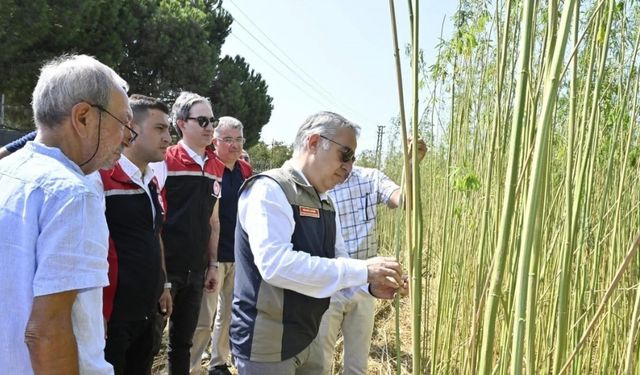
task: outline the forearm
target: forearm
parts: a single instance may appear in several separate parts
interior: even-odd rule
[[[25,342],[29,351],[33,370],[36,375],[75,375],[79,373],[78,353],[76,339],[74,335],[71,316],[71,306],[55,311],[60,305],[51,307],[57,302],[50,302],[51,298],[46,296],[35,298],[32,310],[25,332]],[[75,299],[75,292],[67,296],[72,300],[66,299],[71,305]]]
[[[218,246],[220,230],[220,225],[216,212],[216,217],[210,220],[211,230],[208,247],[209,247],[208,258],[210,262],[217,261]]]
[[[78,356],[76,340],[69,323],[69,327],[56,326],[59,333],[54,333],[47,335],[40,332],[33,332],[31,328],[27,327],[25,340],[29,350],[33,370],[36,375],[72,375],[79,374]]]
[[[161,235],[159,238],[160,249],[161,257],[161,266],[163,274],[165,278],[165,282],[168,282],[168,276],[166,270],[166,265],[165,256],[164,245]]]

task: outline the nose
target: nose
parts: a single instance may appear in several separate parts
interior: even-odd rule
[[[170,143],[171,141],[171,137],[168,127],[162,134],[162,139],[161,137],[162,142],[166,143]]]
[[[341,168],[345,170],[347,173],[347,174],[351,173],[353,166],[354,161],[352,159],[350,160],[341,164]]]
[[[119,130],[119,140],[121,144],[126,146],[129,144],[131,137],[131,136],[130,132],[125,129],[125,128],[121,126]]]

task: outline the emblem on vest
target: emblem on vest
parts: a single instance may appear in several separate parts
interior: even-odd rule
[[[301,217],[307,216],[306,217],[320,218],[320,214],[319,210],[320,209],[301,206],[299,208],[299,213]]]
[[[216,180],[214,180],[213,185],[213,193],[212,195],[219,198],[220,196],[221,191],[221,187],[220,183]]]

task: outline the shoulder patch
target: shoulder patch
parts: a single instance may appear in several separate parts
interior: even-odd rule
[[[217,179],[213,181],[213,194],[214,196],[219,198],[221,193],[221,186]]]

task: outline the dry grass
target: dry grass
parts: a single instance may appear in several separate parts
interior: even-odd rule
[[[385,375],[394,374],[396,365],[395,354],[396,350],[395,345],[395,320],[393,304],[388,301],[377,301],[375,322],[373,335],[371,344],[368,373],[370,375]],[[411,335],[409,313],[408,298],[404,298],[401,302],[401,342],[403,343],[402,360],[403,374],[411,374],[411,354],[406,350],[410,350]],[[155,359],[152,374],[157,375],[165,375],[168,373],[166,368],[167,358],[166,350],[168,341],[167,332],[165,332],[160,353]],[[334,364],[334,374],[339,374],[342,369],[342,352],[343,342],[342,337],[339,337],[336,347],[336,354]],[[206,367],[207,363],[203,361],[201,374],[207,374]],[[231,373],[236,374],[235,369],[231,368]]]

